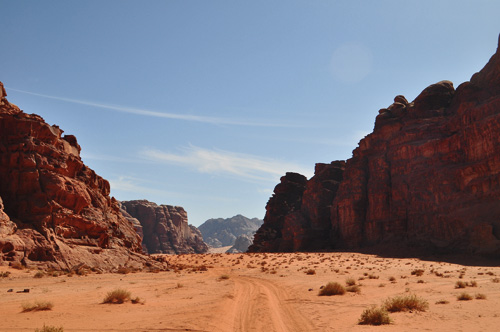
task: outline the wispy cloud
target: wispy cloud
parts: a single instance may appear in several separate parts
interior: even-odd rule
[[[190,145],[177,154],[173,153],[165,152],[154,149],[146,149],[141,153],[144,157],[154,161],[191,167],[202,173],[236,176],[245,180],[251,180],[268,181],[276,183],[281,176],[288,172],[298,172],[307,176],[311,176],[311,171],[299,165],[274,159],[261,157],[247,154],[237,153],[215,149],[205,149]]]
[[[165,112],[161,112],[153,110],[134,108],[117,105],[106,104],[90,101],[68,98],[49,95],[11,88],[7,88],[5,89],[40,97],[50,99],[99,108],[125,113],[158,118],[162,118],[204,123],[216,125],[229,125],[240,126],[263,127],[288,127],[292,128],[297,127],[303,127],[303,125],[290,124],[279,122],[261,121],[242,119],[238,119],[215,117],[203,116],[188,114],[184,114]]]
[[[152,195],[159,195],[164,196],[177,197],[182,195],[181,193],[173,192],[162,190],[152,188],[150,184],[144,183],[143,179],[127,176],[117,176],[109,180],[111,189],[113,192],[116,191],[130,192],[136,194],[140,194],[145,195],[145,197]]]

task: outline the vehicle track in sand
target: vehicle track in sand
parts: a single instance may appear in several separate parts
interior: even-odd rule
[[[271,281],[255,277],[239,276],[231,277],[235,284],[234,293],[233,311],[234,321],[232,331],[243,332],[259,331],[280,332],[288,332],[311,331],[315,329],[313,324],[299,311],[295,307],[295,298],[284,288]]]

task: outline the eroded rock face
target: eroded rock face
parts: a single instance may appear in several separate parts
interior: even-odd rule
[[[225,252],[229,253],[239,253],[246,252],[251,244],[252,244],[252,238],[249,236],[245,234],[246,235],[241,235],[236,238],[232,247]]]
[[[237,215],[230,218],[219,218],[209,219],[199,226],[199,229],[203,236],[204,241],[211,247],[216,248],[234,245],[236,240],[239,236],[246,235],[251,239],[255,233],[263,223],[263,220],[256,218],[251,219],[241,215]]]
[[[134,218],[136,218],[142,224],[143,240],[143,247],[149,254],[158,253],[174,254],[197,253],[204,253],[208,251],[208,247],[203,241],[200,231],[195,227],[188,224],[187,213],[182,207],[166,205],[161,205],[145,200],[121,201],[123,209]]]
[[[326,191],[322,181],[318,184],[318,170],[299,195],[296,188],[290,189],[290,194],[302,199],[291,205],[281,204],[281,210],[268,209],[264,222],[250,249],[254,251],[305,250],[319,249],[356,248],[386,243],[401,243],[423,246],[441,251],[495,254],[500,254],[500,54],[498,50],[487,65],[468,82],[463,83],[455,90],[451,82],[444,81],[428,86],[411,104],[402,96],[396,96],[392,105],[379,111],[373,132],[359,142],[341,175],[341,162],[337,162],[337,176],[327,176],[332,182]],[[269,204],[285,193],[276,191]],[[318,233],[310,232],[318,228]]]
[[[74,136],[64,134],[60,127],[48,125],[39,115],[24,113],[16,106],[7,101],[4,87],[0,82],[0,195],[3,200],[3,212],[0,212],[0,250],[4,261],[20,261],[27,265],[41,264],[55,268],[69,268],[83,264],[103,270],[111,270],[120,265],[141,266],[147,261],[146,257],[140,255],[141,249],[141,242],[131,223],[123,217],[115,200],[109,196],[110,189],[109,183],[84,164],[80,157],[80,148]],[[5,213],[11,221],[6,220]]]

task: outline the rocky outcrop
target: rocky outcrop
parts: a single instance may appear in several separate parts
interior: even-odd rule
[[[64,135],[60,127],[48,125],[39,115],[24,113],[16,106],[7,101],[4,87],[0,82],[0,196],[3,200],[3,212],[0,212],[0,245],[1,259],[10,262],[19,261],[26,265],[41,265],[54,268],[68,269],[82,264],[95,268],[108,271],[124,265],[140,267],[147,263],[147,258],[141,255],[141,242],[131,223],[123,217],[115,200],[109,196],[110,190],[109,183],[84,164],[80,157],[80,148],[75,137],[71,135]]]
[[[182,207],[166,205],[158,205],[152,202],[145,200],[121,201],[122,207],[132,218],[136,218],[140,223],[142,227],[143,239],[143,249],[150,254],[157,253],[174,254],[197,253],[204,253],[208,251],[208,247],[203,241],[202,235],[196,227],[188,224],[187,213]]]
[[[236,238],[232,247],[225,252],[230,253],[239,253],[246,252],[251,244],[252,244],[252,239],[250,236],[246,235],[241,235]]]
[[[335,162],[328,166],[332,174],[322,175],[323,164],[308,183],[295,184],[283,192],[288,176],[284,177],[269,201],[263,227],[257,232],[251,251],[280,251],[357,248],[382,244],[402,244],[432,248],[437,251],[462,252],[499,255],[500,251],[500,53],[498,49],[487,65],[468,82],[463,83],[455,90],[452,82],[444,81],[428,86],[411,104],[402,96],[396,96],[392,105],[380,110],[376,118],[374,131],[359,142],[359,146],[353,152],[353,157],[345,162]],[[287,194],[294,198],[290,204]]]
[[[203,236],[204,241],[213,248],[225,247],[234,245],[237,238],[242,235],[246,235],[251,238],[257,230],[263,223],[263,220],[256,218],[250,219],[241,215],[237,215],[233,217],[224,219],[224,218],[209,219],[199,226],[199,230]]]

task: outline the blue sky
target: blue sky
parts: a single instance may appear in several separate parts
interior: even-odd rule
[[[189,222],[197,226],[208,219],[241,215],[263,218],[266,203],[279,179],[288,170],[312,176],[315,163],[350,158],[360,138],[371,132],[378,110],[391,104],[395,95],[404,94],[411,101],[428,85],[448,78],[457,86],[481,68],[495,51],[500,30],[500,1],[297,1],[140,1],[21,1],[0,0],[1,20],[0,79],[5,85],[9,100],[29,113],[40,114],[48,123],[59,125],[66,133],[75,135],[81,145],[83,161],[111,183],[112,195],[120,200],[147,199],[156,203],[183,206],[188,213]]]

